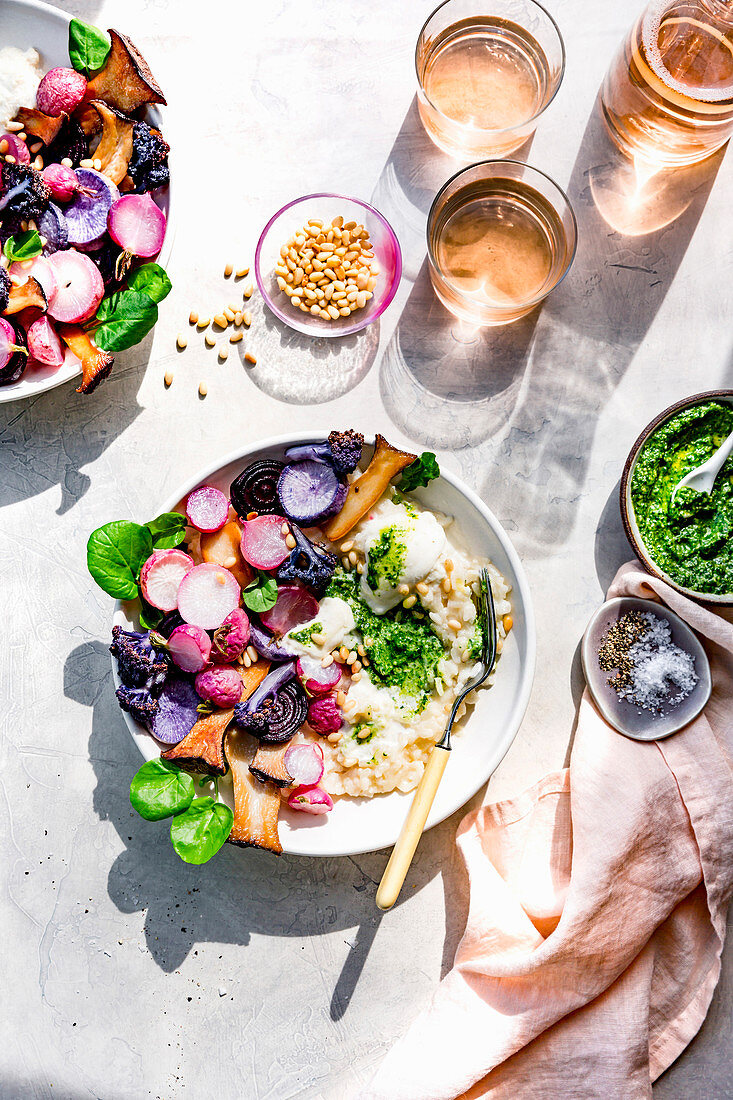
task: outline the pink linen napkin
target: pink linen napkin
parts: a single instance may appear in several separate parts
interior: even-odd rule
[[[466,817],[459,828],[458,841],[471,883],[468,922],[453,965],[428,1007],[386,1057],[368,1091],[370,1100],[547,1100],[602,1097],[606,1100],[633,1100],[651,1096],[651,1082],[671,1064],[701,1027],[719,976],[727,906],[733,885],[733,625],[645,573],[637,561],[621,568],[608,594],[658,597],[698,631],[710,659],[714,692],[702,715],[681,732],[661,742],[638,743],[621,736],[606,724],[585,692],[569,769],[548,776],[517,798],[484,807]]]

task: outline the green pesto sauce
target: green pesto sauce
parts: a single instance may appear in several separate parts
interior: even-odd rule
[[[390,587],[394,588],[398,585],[403,572],[407,549],[404,537],[407,533],[405,529],[394,525],[381,531],[379,540],[369,550],[366,577],[368,585],[373,591],[377,590],[382,580]]]
[[[290,637],[297,642],[305,646],[311,642],[313,634],[322,632],[322,624],[317,621],[316,621],[299,631],[290,633]]]
[[[420,612],[399,606],[380,616],[373,613],[358,597],[358,574],[338,571],[334,574],[326,595],[340,597],[351,605],[356,628],[361,635],[370,663],[369,674],[377,685],[398,689],[403,694],[418,699],[418,711],[424,708],[435,683],[438,663],[444,655],[444,646]]]
[[[483,654],[483,637],[480,624],[478,621],[475,625],[473,633],[469,642],[468,651],[469,657],[473,660],[479,660]]]
[[[641,449],[634,467],[630,493],[637,524],[644,543],[655,563],[677,583],[694,590],[714,594],[733,592],[733,542],[730,537],[733,530],[733,455],[728,459],[720,472],[710,495],[685,488],[679,491],[672,502],[672,491],[681,478],[711,457],[733,429],[733,407],[714,401],[680,411],[654,432]]]

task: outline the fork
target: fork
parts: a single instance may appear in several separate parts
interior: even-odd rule
[[[478,615],[482,641],[482,651],[479,671],[465,686],[454,702],[442,737],[432,749],[404,824],[384,872],[376,894],[376,905],[382,910],[389,910],[397,900],[416,850],[451,752],[451,731],[460,705],[469,694],[483,684],[492,671],[497,656],[496,614],[488,569],[482,568],[480,576],[480,595]]]

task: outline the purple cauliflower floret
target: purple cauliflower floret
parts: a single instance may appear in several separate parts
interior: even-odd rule
[[[37,218],[48,206],[50,198],[50,189],[43,179],[40,172],[28,165],[13,163],[4,163],[0,172],[2,196],[0,198],[0,217],[13,219],[17,221]]]
[[[278,569],[277,579],[280,584],[299,582],[308,588],[319,598],[323,595],[330,582],[337,565],[337,558],[331,553],[311,542],[295,523],[290,523],[291,532],[296,541],[296,546]]]
[[[345,431],[332,431],[328,437],[328,442],[332,464],[338,473],[345,474],[354,471],[361,458],[364,439],[363,434],[350,429]]]
[[[10,278],[6,269],[0,264],[0,314],[4,312],[8,304],[11,285]]]
[[[151,644],[149,632],[124,631],[120,626],[114,626],[112,632],[113,641],[109,651],[117,658],[119,677],[127,688],[140,688],[145,687],[153,697],[159,695],[169,670],[168,658]]]
[[[152,129],[144,122],[136,121],[133,130],[133,149],[127,170],[135,185],[134,192],[141,193],[166,185],[169,181],[168,155],[170,147],[159,132]]]
[[[136,721],[144,725],[147,729],[151,731],[159,705],[157,699],[152,696],[146,687],[132,688],[122,685],[117,689],[116,694],[121,709],[130,713]]]
[[[340,730],[343,723],[341,711],[338,706],[335,693],[313,699],[309,702],[307,720],[312,730],[323,737]]]

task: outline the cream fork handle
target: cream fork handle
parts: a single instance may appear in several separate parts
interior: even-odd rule
[[[382,910],[388,910],[394,905],[400,892],[421,836],[450,755],[450,750],[437,745],[432,750],[420,781],[417,788],[407,817],[384,872],[376,896],[376,905]]]

